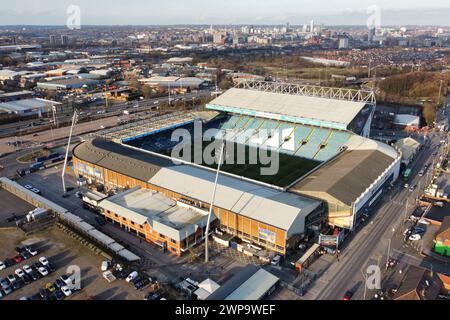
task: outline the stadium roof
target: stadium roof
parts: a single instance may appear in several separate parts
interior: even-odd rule
[[[346,145],[349,148],[338,157],[326,163],[321,167],[303,180],[294,185],[290,190],[297,193],[313,196],[319,193],[323,194],[325,193],[346,205],[351,206],[373,183],[399,156],[394,149],[382,143],[358,136],[353,136]]]
[[[248,265],[210,295],[206,300],[259,300],[263,298],[269,290],[273,288],[278,283],[279,278],[267,271],[259,267],[252,265]]]
[[[306,217],[309,213],[320,205],[318,201],[301,196],[260,186],[254,183],[223,175],[219,176],[215,206],[267,224],[284,230],[289,231],[292,226],[300,216]],[[206,203],[210,203],[211,193],[214,183],[215,173],[211,171],[187,165],[181,165],[168,168],[163,168],[150,179],[149,183]]]
[[[110,141],[96,138],[98,139],[89,140],[76,146],[73,151],[74,156],[80,159],[88,162],[108,169],[121,174],[143,181],[148,181],[161,167],[173,165],[173,163],[169,160],[140,151],[132,149]]]
[[[284,121],[301,123],[309,125],[321,126],[344,130],[367,103],[360,102],[340,100],[306,96],[277,93],[235,88],[232,88],[208,104],[207,108],[220,111],[231,112],[239,114],[245,114],[260,117],[284,120]]]
[[[77,158],[113,171],[172,191],[209,204],[215,176],[213,171],[189,165],[176,165],[170,160],[112,142],[100,139],[95,139],[83,143],[74,148],[73,153]],[[305,217],[321,203],[318,201],[294,194],[275,190],[261,185],[225,175],[220,175],[219,183],[215,206],[262,222],[275,227],[288,231],[299,217]]]

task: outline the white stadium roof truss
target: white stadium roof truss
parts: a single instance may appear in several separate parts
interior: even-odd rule
[[[253,80],[242,80],[234,87],[239,88],[268,92],[315,97],[341,100],[358,102],[362,102],[375,105],[376,103],[375,93],[372,91],[357,90],[353,89],[326,87],[294,84],[279,82],[272,82]]]

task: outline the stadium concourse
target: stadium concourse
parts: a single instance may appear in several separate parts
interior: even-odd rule
[[[188,161],[172,156],[177,141],[172,141],[171,136],[174,128],[181,128],[192,134],[191,141],[182,141],[191,147],[190,152],[197,146],[194,132],[197,121],[202,121],[202,134],[212,128],[233,145],[234,157],[247,156],[253,151],[264,150],[279,157],[279,170],[273,175],[261,175],[261,169],[267,165],[258,159],[257,163],[224,164],[219,179],[217,197],[213,210],[216,229],[268,250],[283,254],[290,248],[295,248],[301,239],[312,230],[320,230],[325,224],[347,230],[353,230],[363,214],[372,208],[399,175],[401,154],[388,145],[368,139],[376,101],[373,93],[351,90],[256,82],[245,82],[242,88],[232,88],[205,106],[209,111],[156,119],[147,125],[139,124],[139,128],[116,128],[82,143],[73,150],[74,168],[76,173],[87,178],[92,183],[101,184],[107,189],[124,190],[138,186],[161,194],[181,208],[196,211],[197,221],[203,221],[201,214],[207,215],[214,182],[215,165]],[[122,212],[130,210],[115,206],[115,212],[104,211],[108,219],[147,239],[180,254],[188,249],[188,244],[203,237],[204,224],[198,225],[185,235],[179,232],[174,240],[159,231],[155,239],[150,214],[137,218],[138,223],[127,220]],[[156,204],[151,215],[163,215]],[[188,228],[186,220],[182,228]],[[208,145],[202,142],[202,149]]]

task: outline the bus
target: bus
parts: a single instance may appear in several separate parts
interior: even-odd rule
[[[403,177],[404,181],[408,181],[411,175],[412,170],[409,168],[405,170],[403,174]]]

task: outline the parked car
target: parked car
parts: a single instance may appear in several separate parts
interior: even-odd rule
[[[278,266],[279,265],[281,261],[281,256],[279,255],[277,255],[272,259],[271,264],[271,265],[276,266]]]
[[[44,277],[48,275],[48,273],[47,269],[43,268],[45,267],[40,267],[38,270],[39,273]]]
[[[409,238],[410,241],[417,241],[421,239],[421,235],[417,234],[412,234]]]
[[[61,288],[61,292],[67,297],[68,297],[72,295],[72,291],[68,286],[64,286]]]
[[[46,266],[50,263],[49,262],[46,257],[41,257],[40,256],[39,261],[42,265],[42,266]]]
[[[23,259],[22,257],[18,255],[19,256],[16,256],[12,258],[13,262],[17,264],[21,262]]]
[[[49,282],[50,283],[47,283],[45,287],[48,291],[48,292],[52,293],[56,291],[57,288],[56,287],[53,283]]]
[[[26,272],[24,273],[31,274],[33,272],[32,268],[30,266],[26,265],[25,265],[21,268]]]
[[[22,260],[26,260],[32,257],[31,256],[27,251],[23,251],[19,254],[22,259]]]
[[[110,261],[103,261],[101,265],[101,270],[102,272],[107,271],[110,267],[111,264]]]
[[[38,254],[37,250],[36,250],[33,248],[29,246],[25,247],[26,251],[32,256],[36,256]]]
[[[39,275],[38,272],[37,272],[33,270],[32,271],[30,274],[31,279],[34,281],[38,280],[39,279]]]
[[[14,275],[11,274],[7,276],[8,281],[12,284],[14,282],[16,282],[16,279]]]
[[[22,269],[16,269],[15,272],[16,275],[21,278],[23,277],[25,273],[24,272]]]
[[[6,266],[4,262],[2,261],[0,261],[0,270],[2,270],[6,269]]]
[[[66,275],[61,275],[60,278],[66,285],[66,286],[71,285],[73,280],[72,279],[72,278]]]
[[[130,273],[126,279],[126,282],[130,282],[137,278],[138,276],[138,272],[136,271],[134,271]]]
[[[145,279],[142,279],[134,283],[135,289],[138,290],[139,290],[145,287],[151,283],[151,281],[147,278],[143,278]]]
[[[66,285],[66,283],[59,278],[55,280],[55,286],[59,289]]]
[[[12,289],[10,286],[7,286],[3,288],[3,293],[4,291],[5,295],[7,295],[11,294],[13,290]]]

